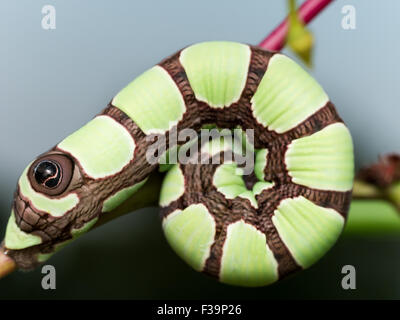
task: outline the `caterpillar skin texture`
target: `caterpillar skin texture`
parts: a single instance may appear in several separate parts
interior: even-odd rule
[[[296,271],[309,267],[324,255],[336,241],[343,228],[351,197],[354,169],[352,140],[348,130],[321,86],[298,65],[286,56],[236,42],[207,42],[188,46],[142,74],[116,95],[103,112],[83,127],[28,165],[19,180],[5,239],[6,252],[23,269],[31,269],[47,259],[56,251],[91,228],[100,216],[114,209],[138,190],[158,165],[148,163],[145,152],[153,142],[146,138],[154,134],[168,135],[171,130],[190,128],[198,131],[205,125],[213,124],[219,128],[254,129],[255,171],[250,180],[243,175],[235,162],[216,164],[176,164],[168,171],[161,190],[160,201],[163,228],[168,241],[177,254],[196,270],[212,276],[225,283],[246,286],[261,286],[270,284]],[[200,152],[212,158],[217,154],[201,147]],[[226,149],[216,150],[221,155]]]

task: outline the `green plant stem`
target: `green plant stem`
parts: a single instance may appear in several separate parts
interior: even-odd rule
[[[400,211],[400,183],[395,183],[387,187],[379,187],[375,185],[356,179],[354,183],[353,192],[353,200],[380,200],[388,202],[396,208],[399,213]]]
[[[369,184],[363,181],[359,180],[356,179],[354,182],[352,195],[353,199],[384,199],[384,195],[381,189],[371,184]]]
[[[346,225],[344,231],[344,235],[349,236],[358,236],[362,237],[379,236],[393,236],[391,235],[400,236],[400,219],[398,211],[394,205],[385,200],[364,198],[363,200],[354,199],[351,204]]]

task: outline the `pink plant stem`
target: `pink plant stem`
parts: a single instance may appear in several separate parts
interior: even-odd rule
[[[284,46],[289,23],[287,17],[282,23],[272,31],[264,40],[260,42],[258,46],[265,49],[273,51],[280,51]],[[306,25],[325,8],[329,4],[334,0],[307,0],[302,4],[298,10],[299,17]]]

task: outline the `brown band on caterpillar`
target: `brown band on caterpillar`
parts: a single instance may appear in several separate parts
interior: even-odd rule
[[[295,127],[288,131],[281,134],[276,134],[276,143],[289,144],[293,140],[308,136],[319,131],[332,124],[338,122],[343,123],[343,121],[338,114],[333,103],[329,100],[326,104]]]
[[[266,236],[266,240],[269,247],[273,253],[275,258],[278,263],[278,270],[279,278],[281,279],[297,271],[302,269],[302,267],[298,265],[294,259],[292,254],[283,242],[277,230],[273,224],[271,219],[269,216],[265,216],[265,221],[262,225],[263,227],[262,231]]]
[[[323,207],[333,209],[343,216],[345,219],[347,216],[348,210],[350,206],[352,195],[352,190],[344,192],[329,190],[320,190],[307,187],[295,184],[293,184],[288,188],[293,188],[298,196],[303,196],[317,205]]]
[[[351,200],[351,191],[346,192],[321,190],[315,189],[292,183],[284,185],[277,186],[267,190],[264,190],[261,194],[256,197],[260,207],[267,212],[268,216],[272,216],[274,211],[276,210],[282,200],[289,198],[294,198],[302,196],[319,206],[332,209],[336,211],[344,217],[346,217]]]

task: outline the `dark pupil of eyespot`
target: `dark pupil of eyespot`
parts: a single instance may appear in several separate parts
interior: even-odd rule
[[[60,182],[61,178],[61,172],[60,168],[58,164],[51,161],[41,161],[36,167],[34,171],[35,178],[37,182],[38,183],[47,187],[48,188],[53,188],[57,187]]]

